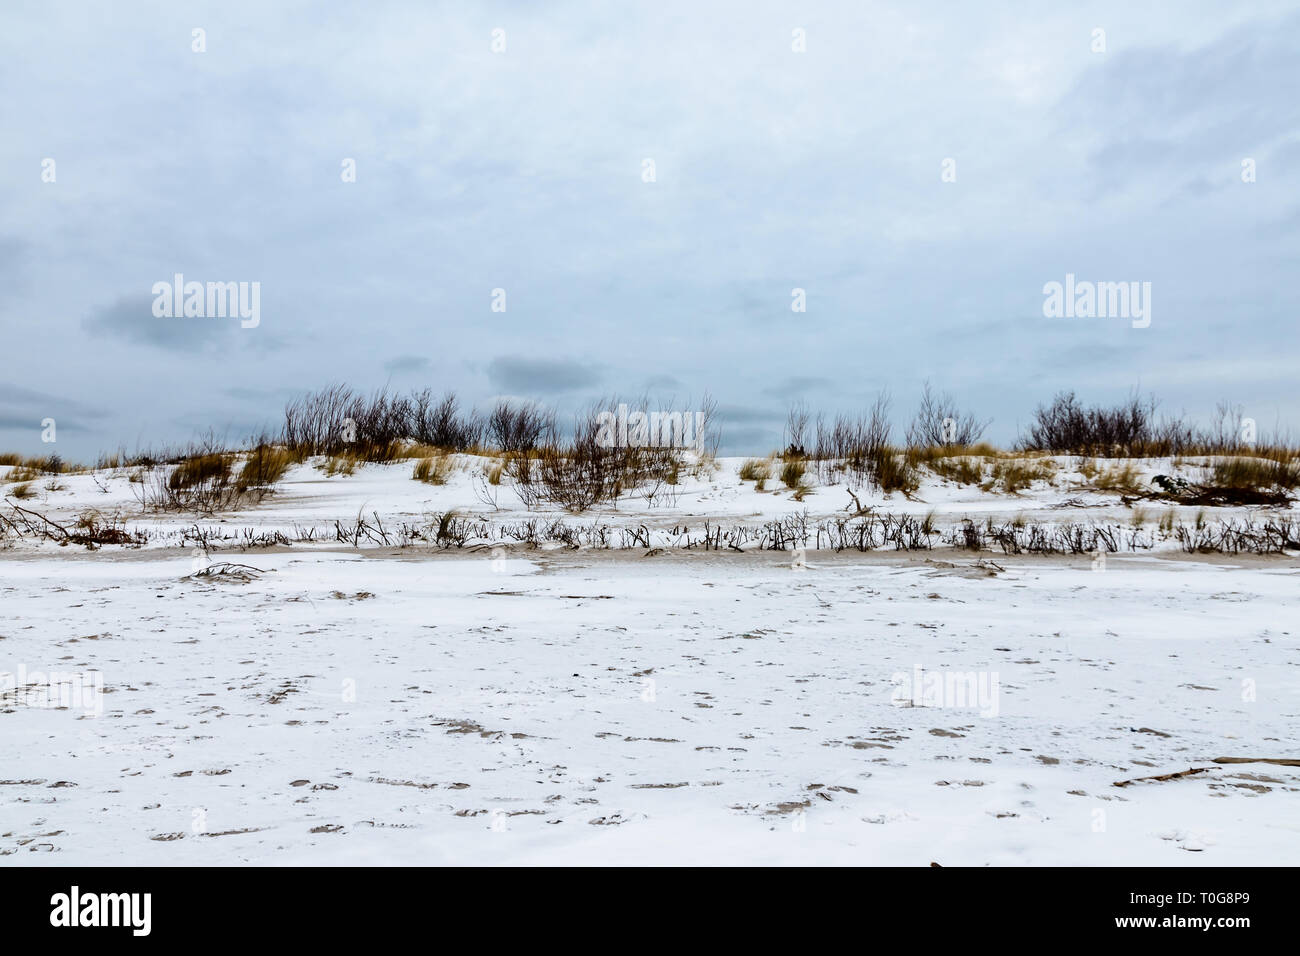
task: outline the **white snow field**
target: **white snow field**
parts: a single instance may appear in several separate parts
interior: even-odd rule
[[[656,548],[364,546],[327,541],[242,549],[233,535],[245,527],[287,529],[377,511],[388,525],[454,504],[473,511],[463,483],[433,489],[410,480],[409,462],[327,479],[305,466],[260,507],[225,519],[140,514],[121,476],[74,476],[21,506],[63,518],[108,500],[154,536],[144,547],[94,549],[17,540],[0,555],[0,709],[0,865],[477,864],[1283,865],[1300,860],[1300,568],[1296,555],[1186,555],[1171,545],[1105,557],[978,554],[942,546],[930,551],[790,551],[669,548],[671,525],[687,519],[769,517],[779,508],[831,515],[845,503],[843,489],[822,488],[801,504],[725,479],[688,487],[672,510],[632,508],[581,517],[662,528]],[[916,513],[1046,512],[1067,493],[1042,487],[1018,498],[936,486],[877,506]],[[196,556],[186,526],[226,528],[232,539]],[[1125,515],[1115,496],[1095,496],[1087,515]],[[485,520],[518,520],[517,509],[498,514],[477,506]]]

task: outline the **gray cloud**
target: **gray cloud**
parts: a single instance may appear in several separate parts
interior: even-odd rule
[[[48,418],[54,419],[57,435],[91,435],[102,431],[102,421],[109,416],[105,410],[92,407],[66,395],[58,395],[38,390],[0,383],[0,429],[26,437],[31,442],[38,440],[43,430],[43,421]],[[93,429],[84,422],[101,423],[98,428]]]
[[[403,355],[384,362],[384,369],[391,373],[405,373],[422,372],[428,370],[431,364],[427,357],[415,355]]]
[[[720,446],[721,453],[733,455],[744,454],[765,454],[780,445],[783,431],[778,427],[765,428],[752,426],[731,427],[724,420],[721,427],[722,440]]]
[[[827,378],[820,376],[791,376],[763,389],[762,394],[787,402],[803,398],[813,392],[822,392],[830,388],[833,383]]]
[[[32,436],[40,436],[43,431],[42,418],[18,415],[0,412],[0,430],[26,433]],[[91,429],[73,420],[60,420],[56,417],[56,435],[62,433],[87,435],[93,433]]]
[[[1300,103],[1291,91],[1300,50],[1300,18],[1290,0],[1226,7],[1214,0],[1148,4],[1100,0],[1083,17],[1064,7],[951,9],[827,0],[807,14],[808,53],[791,54],[788,9],[729,0],[703,7],[678,0],[614,14],[589,0],[568,3],[565,18],[496,0],[469,14],[398,3],[309,24],[277,6],[234,0],[209,13],[209,53],[192,55],[186,33],[150,5],[127,5],[83,33],[49,29],[79,8],[58,0],[6,9],[0,61],[11,86],[0,149],[0,324],[12,354],[5,381],[102,411],[82,458],[107,445],[187,441],[192,423],[250,422],[279,408],[281,390],[348,380],[359,389],[429,383],[481,406],[503,391],[574,406],[609,389],[696,401],[705,388],[733,409],[767,409],[804,395],[815,408],[860,408],[887,387],[904,422],[925,379],[995,419],[988,437],[1006,442],[1036,403],[1067,387],[1094,401],[1123,396],[1133,383],[1158,383],[1167,405],[1207,415],[1218,398],[1276,409],[1300,423],[1295,387]],[[1152,280],[1155,316],[1146,331],[1044,319],[1041,287],[1069,272],[1096,280]],[[152,317],[149,284],[178,272],[194,278],[262,281],[262,326]],[[511,37],[507,53],[492,55],[483,24],[492,17]],[[59,182],[40,183],[38,159],[57,158]],[[1088,52],[1094,25],[1107,26],[1108,52]],[[1258,182],[1240,182],[1243,157],[1258,160]],[[808,312],[791,313],[791,288],[806,289]],[[491,289],[508,290],[508,312],[491,312]],[[20,420],[36,409],[10,400],[0,411]],[[343,157],[357,160],[357,182],[339,179]],[[940,181],[940,162],[955,158],[957,181]],[[656,182],[641,181],[644,158],[656,160]]]
[[[80,402],[65,394],[61,395],[4,383],[0,383],[0,402],[27,404],[34,407],[55,408],[71,410],[84,417],[103,417],[106,413],[101,409],[96,409]]]
[[[785,413],[781,411],[728,404],[720,404],[717,410],[718,416],[722,421],[741,424],[770,423],[784,422]]]
[[[510,357],[498,357],[490,362],[487,368],[487,375],[493,386],[501,392],[526,395],[546,395],[592,388],[600,383],[602,377],[594,367],[570,359],[529,359]]]
[[[235,334],[241,331],[238,320],[209,318],[155,317],[152,312],[153,296],[129,295],[119,298],[110,304],[95,310],[83,320],[83,329],[93,335],[119,339],[130,344],[141,344],[175,352],[196,353],[218,348],[223,342],[233,343]]]
[[[31,244],[17,237],[0,236],[0,307],[17,298],[20,290],[28,284],[27,278],[29,274],[30,262]]]
[[[681,390],[685,387],[683,382],[675,376],[666,374],[652,376],[645,381],[644,388],[646,392],[660,392]]]

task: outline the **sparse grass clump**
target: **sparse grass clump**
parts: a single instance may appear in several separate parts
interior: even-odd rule
[[[454,469],[454,463],[449,455],[437,455],[423,458],[416,463],[412,475],[413,479],[432,485],[445,485]]]
[[[25,464],[17,464],[9,473],[4,480],[7,482],[30,482],[36,480],[41,476],[42,472]]]
[[[993,465],[989,477],[981,487],[986,491],[999,490],[1008,494],[1016,494],[1028,488],[1036,481],[1046,481],[1051,483],[1055,476],[1056,464],[1050,459],[1007,458],[996,460]]]
[[[746,481],[765,482],[771,475],[771,466],[768,460],[755,458],[751,458],[742,463],[739,472],[739,480]]]
[[[444,454],[444,449],[421,443],[402,443],[393,457],[400,459],[420,459]]]
[[[803,460],[796,458],[787,459],[781,469],[780,478],[783,484],[791,490],[797,490],[800,486],[806,470]]]
[[[1142,492],[1145,488],[1141,475],[1136,467],[1130,462],[1124,462],[1097,472],[1093,480],[1093,484],[1096,489],[1103,491],[1114,491],[1123,494],[1136,494]]]
[[[345,453],[337,455],[330,455],[318,466],[327,476],[332,477],[337,475],[348,476],[352,475],[360,461],[358,457],[351,454]]]
[[[908,463],[905,456],[889,446],[881,446],[873,454],[868,468],[880,490],[886,494],[896,491],[909,495],[916,491],[920,484],[919,475]]]
[[[957,457],[940,457],[924,461],[925,466],[942,479],[954,482],[960,485],[978,485],[983,478],[984,464],[983,459],[972,456],[965,455]]]
[[[57,454],[45,457],[33,456],[26,457],[15,454],[6,454],[0,457],[0,466],[13,466],[3,481],[10,482],[25,482],[34,481],[46,476],[86,472],[84,466],[66,463]]]
[[[708,452],[698,453],[696,460],[689,465],[689,475],[694,478],[706,481],[712,479],[718,470],[716,458]]]
[[[1213,483],[1216,487],[1236,491],[1268,492],[1273,491],[1290,491],[1300,485],[1300,467],[1291,461],[1239,456],[1220,461],[1213,466]]]
[[[151,456],[140,456],[129,465],[135,469],[127,477],[136,497],[146,509],[158,511],[187,511],[199,514],[211,514],[235,508],[249,500],[260,501],[283,477],[289,465],[296,460],[293,451],[260,439],[246,452],[231,450],[216,436],[210,434],[185,450],[168,451],[163,461]]]
[[[282,479],[294,457],[288,450],[271,446],[260,445],[251,451],[245,461],[236,484],[237,490],[241,493],[268,490]]]
[[[206,483],[223,483],[231,477],[232,456],[224,453],[206,453],[184,459],[176,466],[168,478],[167,485],[173,491],[187,490]]]
[[[30,482],[23,482],[13,486],[7,493],[14,498],[21,500],[26,500],[34,497],[35,493]]]

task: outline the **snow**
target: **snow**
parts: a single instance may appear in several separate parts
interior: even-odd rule
[[[412,480],[413,460],[360,465],[352,475],[325,475],[321,458],[292,467],[274,493],[257,505],[209,516],[148,511],[141,507],[142,484],[129,481],[134,468],[59,476],[55,492],[44,479],[30,483],[36,498],[17,503],[66,524],[90,508],[106,516],[121,515],[150,535],[150,547],[167,547],[190,542],[181,535],[194,529],[233,539],[245,534],[282,534],[292,539],[310,529],[333,540],[336,520],[345,525],[378,517],[387,530],[429,522],[433,516],[446,512],[487,521],[499,538],[501,527],[531,518],[562,521],[574,527],[649,528],[654,546],[669,547],[681,538],[670,529],[700,531],[706,518],[715,525],[757,527],[767,522],[806,513],[809,523],[847,517],[855,510],[844,483],[822,484],[808,473],[809,494],[801,502],[773,475],[762,492],[737,476],[744,458],[722,458],[696,469],[683,468],[678,486],[662,488],[652,503],[639,494],[624,495],[615,506],[600,506],[580,514],[526,508],[506,477],[495,489],[496,507],[484,501],[478,489],[487,486],[480,477],[495,459],[456,454],[457,467],[445,485],[435,486]],[[1122,504],[1118,494],[1089,490],[1077,456],[1055,456],[1056,474],[1052,482],[1040,480],[1018,494],[988,493],[973,485],[959,485],[922,470],[923,484],[912,497],[860,488],[854,491],[861,505],[897,515],[932,516],[940,529],[952,529],[965,518],[1054,522],[1095,520],[1129,527],[1135,519],[1135,510]],[[1210,458],[1184,461],[1092,459],[1100,470],[1132,464],[1145,485],[1158,473],[1198,479],[1207,472]],[[1152,503],[1140,506],[1141,519],[1150,529],[1168,512],[1187,523],[1203,512],[1211,522],[1219,518],[1238,519],[1260,511],[1252,508],[1200,508]],[[1178,550],[1172,541],[1161,541],[1154,550]]]
[[[1088,557],[976,555],[945,548],[927,552],[808,552],[804,568],[787,552],[506,547],[476,551],[323,544],[241,550],[232,543],[199,557],[174,538],[195,516],[141,514],[122,472],[101,492],[88,475],[23,505],[53,516],[115,505],[160,536],[141,549],[60,547],[22,542],[0,553],[0,672],[100,674],[99,707],[50,708],[0,685],[0,864],[497,864],[1282,865],[1300,857],[1300,766],[1213,763],[1215,757],[1295,758],[1300,721],[1296,615],[1300,564],[1290,556],[1185,556],[1173,548],[1110,555],[1100,571]],[[296,467],[280,493],[244,513],[197,520],[201,525],[290,529],[377,510],[387,526],[455,507],[500,521],[524,516],[517,501],[498,514],[476,502],[468,471],[439,488],[411,481],[409,461],[328,479],[310,465]],[[674,509],[625,503],[598,516],[613,523],[770,519],[783,513],[835,514],[848,500],[842,488],[821,488],[801,504],[736,481],[737,461],[722,461],[715,476],[686,483]],[[1020,498],[928,483],[915,500],[872,498],[889,510],[958,518],[982,508],[1006,515],[1049,509],[1071,490],[1042,486]],[[899,694],[918,667],[924,674],[971,674],[995,689],[993,714],[965,701]],[[1114,496],[1095,495],[1098,505],[1068,514],[1128,516]],[[1197,768],[1195,775],[1116,787],[1114,783]]]

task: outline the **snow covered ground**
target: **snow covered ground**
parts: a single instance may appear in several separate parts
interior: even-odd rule
[[[1300,856],[1300,767],[1212,764],[1213,757],[1294,757],[1300,722],[1296,563],[1116,558],[1099,574],[1085,560],[999,559],[1002,572],[970,560],[820,555],[802,572],[777,555],[548,553],[529,559],[289,550],[240,558],[265,573],[195,580],[187,553],[14,559],[3,563],[3,660],[45,671],[102,674],[103,700],[59,710],[8,700],[1,717],[0,850],[10,863],[206,863],[791,862],[921,864],[1288,863]],[[916,669],[977,675],[971,700],[911,694]],[[1209,767],[1188,777],[1116,788],[1115,781]]]
[[[957,552],[808,552],[804,567],[787,552],[514,547],[479,551],[306,544],[202,554],[162,538],[141,549],[18,544],[0,553],[0,672],[23,673],[22,688],[0,684],[0,864],[814,863],[923,865],[1288,864],[1300,858],[1300,765],[1214,762],[1215,758],[1300,759],[1300,565],[1295,556],[1185,556],[1173,548],[1092,559]],[[466,483],[431,488],[409,480],[410,462],[327,479],[306,466],[260,509],[199,524],[290,528],[375,509],[389,522],[473,500]],[[822,489],[800,504],[720,475],[686,488],[670,517],[625,505],[608,520],[671,522],[689,516],[767,517],[779,508],[840,509],[843,489]],[[118,499],[134,523],[180,530],[194,517],[139,515],[120,476],[103,492],[84,475],[28,506],[56,515]],[[1042,489],[1018,499],[934,486],[897,510],[1049,509],[1066,491]],[[58,701],[41,696],[55,672],[75,694]],[[1112,495],[1097,510],[1124,513]],[[1194,770],[1172,779],[1115,783]]]
[[[144,485],[130,480],[140,469],[113,469],[30,481],[31,498],[16,503],[69,526],[89,509],[104,518],[119,516],[149,536],[148,547],[170,547],[202,540],[218,547],[279,533],[294,541],[305,536],[336,540],[335,521],[350,527],[360,517],[397,535],[402,525],[421,526],[447,512],[490,526],[497,541],[503,528],[531,519],[562,522],[574,528],[647,529],[651,546],[672,547],[701,530],[706,519],[714,526],[758,528],[768,522],[806,515],[809,524],[848,516],[857,508],[843,481],[824,485],[810,472],[803,479],[808,488],[801,501],[778,478],[779,462],[762,490],[738,477],[743,458],[723,458],[697,469],[683,468],[676,486],[660,486],[651,501],[642,493],[627,494],[614,506],[602,505],[578,515],[526,507],[507,478],[494,487],[482,477],[495,460],[460,454],[446,484],[432,485],[412,480],[412,460],[359,466],[353,475],[327,475],[320,459],[291,467],[272,495],[255,506],[208,516],[143,509]],[[1150,535],[1163,517],[1184,524],[1201,518],[1238,520],[1269,513],[1269,509],[1228,507],[1204,508],[1156,503],[1127,507],[1116,492],[1102,492],[1080,469],[1090,465],[1104,472],[1133,466],[1138,481],[1147,488],[1155,475],[1166,474],[1194,481],[1204,480],[1213,460],[1115,460],[1059,456],[1048,459],[1056,468],[1051,480],[1037,480],[1016,494],[988,493],[976,485],[946,481],[923,469],[921,487],[910,497],[858,489],[855,497],[863,506],[896,515],[930,516],[942,534],[966,519],[1055,523],[1093,520],[1131,527],[1140,524]],[[1179,550],[1171,538],[1158,536],[1153,550]],[[11,496],[13,485],[5,486],[7,466],[0,466],[0,490]],[[615,532],[608,546],[619,547],[625,539]]]

